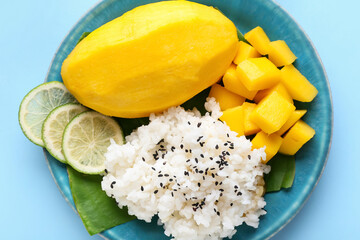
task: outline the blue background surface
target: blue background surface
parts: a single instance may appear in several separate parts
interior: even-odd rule
[[[1,239],[102,239],[97,236],[90,237],[83,226],[80,219],[63,199],[55,184],[47,167],[41,148],[34,145],[25,138],[18,125],[17,116],[18,107],[23,97],[30,89],[43,82],[53,55],[64,37],[78,19],[97,2],[93,0],[61,1],[47,0],[21,1],[1,1],[0,21],[0,102],[2,111],[0,121],[2,174],[0,174],[0,221]],[[328,74],[333,95],[334,111],[334,128],[333,143],[326,169],[317,187],[302,211],[280,232],[272,239],[359,239],[360,227],[358,217],[360,213],[358,184],[360,179],[360,157],[353,152],[360,146],[357,136],[360,132],[357,118],[360,114],[356,103],[360,102],[358,90],[360,86],[357,62],[360,51],[358,40],[360,36],[359,28],[360,17],[357,12],[360,6],[360,2],[353,0],[335,1],[336,0],[318,1],[305,0],[299,1],[278,0],[278,3],[288,10],[310,36],[322,59]]]

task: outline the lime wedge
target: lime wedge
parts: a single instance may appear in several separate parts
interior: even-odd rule
[[[63,153],[68,164],[69,164],[77,171],[88,174],[98,174],[103,172],[105,168],[104,164],[105,160],[105,156],[104,155],[110,143],[110,139],[113,139],[117,144],[122,144],[124,140],[122,130],[115,120],[111,118],[94,111],[88,111],[79,114],[69,122],[64,131],[62,147],[63,149]]]
[[[40,146],[44,147],[44,143],[42,139],[42,129],[43,123],[48,114],[55,108],[61,105],[68,103],[73,103],[77,102],[76,100],[66,88],[64,84],[60,82],[54,81],[39,85],[28,93],[24,98],[21,103],[19,110],[19,122],[23,132],[28,139],[34,143]]]
[[[53,157],[62,162],[66,163],[65,157],[62,152],[62,136],[65,128],[68,123],[77,115],[89,109],[79,104],[73,103],[69,103],[58,107],[51,111],[45,120],[43,124],[42,131],[42,137],[45,147]]]

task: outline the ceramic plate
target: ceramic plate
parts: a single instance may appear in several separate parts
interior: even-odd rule
[[[326,75],[320,59],[310,40],[301,28],[289,14],[273,1],[255,0],[201,0],[196,2],[217,7],[229,18],[231,19],[241,32],[245,33],[255,27],[260,25],[265,31],[271,40],[285,40],[297,57],[296,66],[315,86],[320,92],[311,104],[300,105],[296,107],[308,109],[308,113],[304,116],[305,121],[316,130],[316,135],[296,156],[296,173],[293,187],[291,189],[265,195],[267,215],[261,217],[259,229],[255,229],[244,225],[238,227],[237,234],[231,239],[267,239],[274,235],[292,219],[305,203],[316,185],[325,166],[330,146],[332,131],[332,107],[330,90]],[[51,64],[46,81],[62,81],[60,73],[62,62],[72,50],[83,32],[92,31],[107,22],[140,5],[157,1],[147,0],[106,0],[101,2],[90,11],[74,26],[60,46]],[[101,233],[103,237],[114,240],[125,239],[146,239],[151,240],[170,239],[163,234],[163,228],[154,222],[150,224],[138,220],[134,220]],[[75,210],[70,189],[66,167],[54,159],[45,150],[45,156],[47,160],[55,181],[64,197]]]

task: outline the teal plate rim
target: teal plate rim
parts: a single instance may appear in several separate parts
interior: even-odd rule
[[[318,64],[318,69],[323,81],[326,93],[325,95],[327,107],[327,133],[324,135],[325,139],[321,142],[325,142],[322,147],[325,151],[323,152],[320,165],[321,166],[316,173],[316,177],[312,176],[310,187],[306,188],[299,203],[292,205],[291,209],[288,209],[288,214],[278,221],[272,228],[267,231],[263,232],[261,236],[251,235],[251,239],[268,239],[272,237],[282,229],[295,217],[305,204],[311,195],[319,181],[325,168],[328,158],[331,146],[331,142],[333,133],[333,105],[329,81],[322,62],[318,53],[310,39],[303,29],[289,13],[277,3],[272,0],[265,1],[257,0],[244,0],[238,2],[250,2],[255,5],[258,4],[260,7],[265,6],[270,9],[276,11],[286,17],[291,21],[292,27],[296,27],[296,31],[302,34],[301,36],[306,43],[306,47],[312,51],[315,58],[314,62]],[[85,14],[80,19],[69,32],[60,45],[51,62],[45,82],[52,81],[62,81],[59,70],[63,59],[59,59],[58,55],[68,51],[74,47],[77,40],[84,30],[80,26],[93,17],[94,13],[104,11],[112,4],[116,4],[116,0],[105,0],[97,3]],[[47,164],[53,178],[63,197],[76,213],[77,213],[69,186],[65,186],[68,184],[67,173],[64,176],[65,165],[53,159],[44,148],[44,153]],[[139,0],[135,1],[127,0],[119,0],[119,4],[130,5],[128,10],[136,6],[152,2],[156,2],[156,0]],[[98,234],[105,239],[117,239],[118,235],[113,233],[110,229]],[[198,0],[198,2],[219,7],[226,15],[227,11],[216,5],[218,1],[204,0]],[[303,72],[302,66],[298,65],[299,69]],[[232,3],[235,1],[227,1],[227,3]],[[236,237],[236,234],[234,239],[243,239]],[[261,227],[262,220],[259,222]],[[291,40],[289,45],[291,46]],[[235,21],[229,17],[231,20]]]

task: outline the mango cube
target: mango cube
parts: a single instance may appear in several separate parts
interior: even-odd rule
[[[283,83],[293,99],[303,102],[310,102],[314,99],[318,92],[316,88],[292,65],[287,65],[281,69],[281,82]]]
[[[258,26],[250,31],[244,35],[245,39],[257,50],[260,54],[265,55],[269,53],[269,45],[270,41],[268,37],[262,28]]]
[[[242,106],[238,106],[238,107],[233,108],[223,111],[223,115],[220,118],[220,120],[226,123],[230,128],[230,130],[238,133],[238,136],[240,136],[244,135],[244,129],[243,118],[244,120],[243,114],[243,110]]]
[[[279,149],[280,153],[288,155],[293,155],[307,142],[315,135],[315,130],[308,125],[303,121],[299,120],[288,132],[284,137],[283,143]]]
[[[307,111],[308,110],[295,110],[291,115],[290,117],[282,127],[276,133],[280,135],[284,134],[287,130],[291,128],[294,124],[304,116]]]
[[[257,133],[255,137],[252,140],[252,149],[257,148],[255,149],[261,148],[265,146],[266,160],[262,160],[263,164],[269,161],[273,156],[275,156],[279,149],[282,144],[283,140],[280,135],[276,134],[277,133],[271,134],[269,135],[262,131],[258,133]]]
[[[245,98],[238,95],[234,93],[229,91],[220,85],[218,84],[214,84],[211,88],[209,95],[209,97],[214,97],[219,104],[222,111],[231,108],[244,104]]]
[[[223,78],[224,87],[230,91],[235,93],[248,99],[252,100],[255,96],[257,92],[258,91],[249,91],[243,84],[237,76],[236,71],[236,65],[234,64],[232,64],[227,70]]]
[[[254,102],[258,103],[265,97],[271,93],[271,92],[276,91],[284,97],[291,103],[293,104],[293,100],[289,93],[288,92],[285,87],[282,83],[278,83],[278,84],[271,88],[258,91],[258,92],[254,98]]]
[[[280,94],[278,92],[274,91],[263,99],[257,106],[250,115],[250,119],[265,132],[269,134],[273,133],[279,130],[285,123],[289,118],[294,111],[296,107],[292,104]]]
[[[265,89],[273,86],[280,81],[280,71],[271,61],[264,57],[259,58],[250,58],[243,61],[237,66],[236,72],[238,77],[247,89],[251,91]]]
[[[256,104],[247,102],[244,102],[242,106],[243,110],[244,122],[244,134],[245,136],[252,135],[261,131],[261,130],[256,124],[251,121],[250,116],[252,112],[256,107]]]
[[[273,62],[277,67],[279,67],[291,64],[295,61],[297,57],[294,54],[290,49],[286,43],[286,42],[282,40],[277,40],[279,41],[274,41],[269,43],[270,49],[268,54],[269,60]]]
[[[254,58],[261,57],[261,54],[252,46],[242,41],[241,40],[238,44],[238,50],[234,60],[232,61],[236,64],[238,64],[244,60],[250,58]]]

